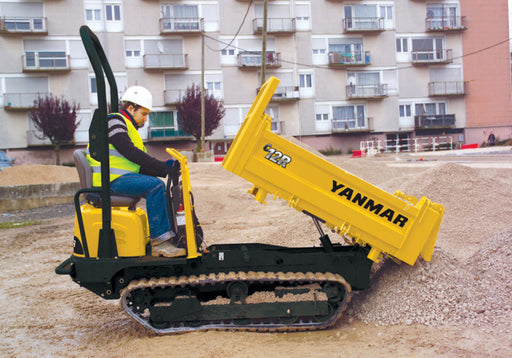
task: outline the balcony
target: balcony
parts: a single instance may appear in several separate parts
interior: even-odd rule
[[[244,69],[257,69],[261,67],[262,60],[261,59],[261,53],[253,52],[245,52],[237,55],[237,64],[239,68]],[[281,66],[280,53],[272,52],[268,52],[266,58],[266,66],[269,68],[276,68]]]
[[[40,97],[46,97],[49,93],[4,93],[4,109],[12,111],[25,111],[34,108],[36,100]]]
[[[466,16],[444,16],[442,17],[433,17],[425,19],[426,23],[426,31],[431,32],[436,32],[463,31],[467,29],[466,24]]]
[[[365,118],[339,119],[332,119],[332,133],[343,133],[366,132],[373,132],[373,118],[369,117],[363,117]]]
[[[439,50],[419,51],[411,51],[411,60],[412,64],[417,65],[440,64],[444,64],[453,62],[453,53],[452,49],[447,49],[443,50]]]
[[[159,22],[160,24],[160,34],[178,34],[197,33],[201,33],[204,29],[204,22],[203,18],[160,18]]]
[[[148,129],[148,141],[160,141],[173,140],[193,139],[193,136],[185,133],[180,129],[173,126],[149,126]]]
[[[344,31],[354,33],[371,33],[380,32],[384,31],[384,18],[366,18],[360,17],[362,18],[347,18],[343,19]]]
[[[292,102],[296,101],[300,99],[300,94],[299,87],[297,86],[285,86],[281,87],[278,87],[271,98],[270,102]],[[257,95],[259,92],[260,88],[257,88],[256,93]]]
[[[414,117],[415,123],[415,129],[425,129],[448,128],[455,128],[455,114],[438,114],[436,115],[417,115]]]
[[[374,84],[372,85],[350,85],[346,86],[347,99],[379,99],[388,96],[388,88],[387,84]]]
[[[48,35],[47,24],[47,18],[43,17],[0,17],[0,34],[35,34]]]
[[[182,98],[186,95],[186,89],[174,89],[172,90],[164,90],[164,105],[169,105],[171,106],[176,104]]]
[[[71,71],[70,62],[70,56],[60,52],[43,52],[37,53],[33,52],[29,52],[22,56],[23,68],[23,72],[38,72],[49,71],[53,72],[58,71]]]
[[[296,18],[267,18],[267,34],[273,34],[277,35],[282,34],[288,34],[295,33],[296,29]],[[263,18],[254,18],[253,21],[253,34],[261,34],[263,30]]]
[[[328,52],[329,67],[342,67],[361,66],[365,66],[370,64],[370,52],[368,51],[363,52],[359,51],[355,52],[342,53],[338,52]]]
[[[189,68],[188,61],[188,54],[147,54],[143,56],[144,62],[144,70],[170,70],[174,69],[181,70],[185,70]]]
[[[429,82],[428,86],[429,90],[429,96],[460,96],[464,95],[468,93],[469,82],[465,81],[449,81],[445,82]]]

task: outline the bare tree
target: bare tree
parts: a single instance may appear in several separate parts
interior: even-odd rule
[[[75,103],[71,104],[63,98],[56,97],[51,94],[43,98],[39,97],[35,102],[35,106],[29,111],[29,117],[33,122],[36,129],[42,133],[42,135],[35,134],[38,139],[43,139],[47,138],[50,140],[56,155],[56,164],[60,166],[60,149],[62,145],[72,143],[74,139],[74,134],[80,122],[77,119],[77,112],[80,106]]]
[[[196,138],[197,144],[196,151],[201,151],[201,123],[201,87],[192,83],[192,86],[187,88],[185,96],[176,103],[176,107],[178,112],[178,122],[179,126],[184,132],[193,136]],[[205,136],[211,135],[218,126],[225,113],[223,102],[216,99],[213,94],[205,93]]]

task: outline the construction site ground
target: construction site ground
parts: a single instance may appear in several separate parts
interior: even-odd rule
[[[132,321],[123,311],[117,301],[106,301],[73,283],[69,277],[55,275],[54,268],[72,253],[73,208],[70,204],[0,214],[0,222],[19,222],[34,221],[33,225],[0,229],[0,301],[0,356],[8,357],[286,357],[512,357],[512,256],[512,152],[508,146],[499,151],[461,152],[408,155],[387,154],[369,158],[327,157],[329,161],[389,192],[399,189],[408,195],[425,196],[444,205],[446,211],[432,260],[428,263],[419,259],[415,266],[399,265],[388,259],[374,266],[370,289],[354,294],[345,315],[331,330],[290,333],[263,333],[220,331],[197,332],[179,335],[159,336],[149,333]],[[289,246],[319,246],[318,233],[311,219],[289,207],[286,202],[269,198],[267,205],[258,204],[247,192],[251,184],[224,170],[219,163],[191,163],[191,179],[197,213],[208,243],[265,243]],[[78,180],[76,174],[71,168],[47,166],[34,173],[33,166],[17,166],[0,173],[0,185]],[[331,240],[338,241],[337,235],[331,234]]]

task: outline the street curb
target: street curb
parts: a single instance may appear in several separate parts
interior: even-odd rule
[[[6,212],[16,210],[20,210],[31,209],[46,206],[61,204],[72,203],[75,193],[80,187],[80,183],[75,182],[71,183],[57,183],[47,184],[25,185],[0,186],[0,212]]]

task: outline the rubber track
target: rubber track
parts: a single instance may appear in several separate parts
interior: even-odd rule
[[[266,332],[288,332],[324,329],[333,325],[341,316],[351,298],[351,287],[340,274],[327,273],[259,272],[232,272],[195,276],[196,275],[175,277],[143,279],[131,282],[121,293],[120,305],[133,320],[152,332],[159,334],[168,334],[210,330],[232,330]],[[319,283],[333,282],[343,285],[345,289],[345,295],[337,310],[330,319],[324,322],[299,322],[291,324],[279,323],[249,323],[245,325],[231,322],[205,321],[203,325],[196,327],[183,326],[171,327],[163,329],[158,329],[150,325],[146,318],[132,311],[127,302],[130,292],[138,289],[195,286],[221,283],[226,285],[233,281],[264,282],[276,282]]]

